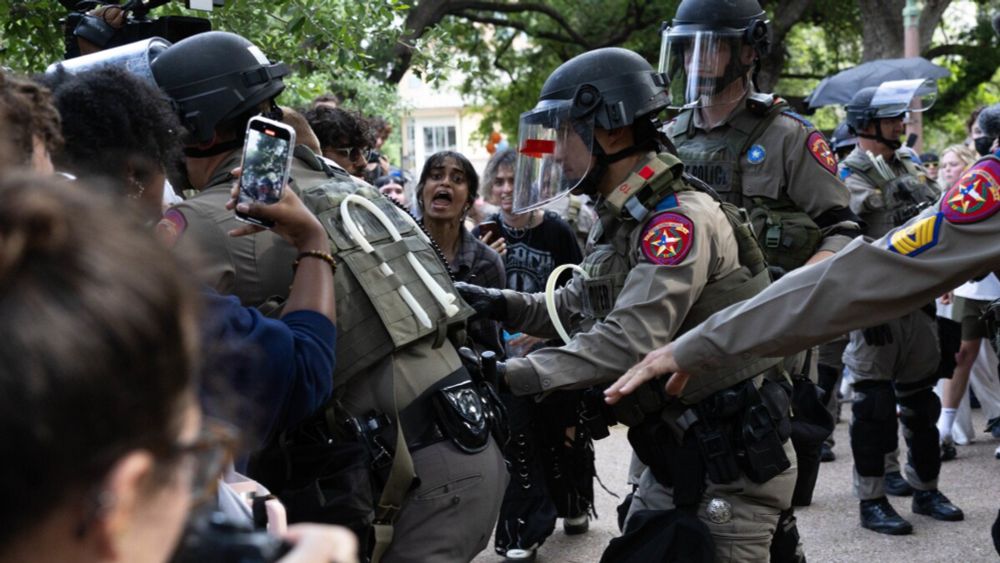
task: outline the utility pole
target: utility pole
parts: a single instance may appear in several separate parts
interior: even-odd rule
[[[904,57],[920,57],[920,46],[919,23],[922,8],[918,0],[907,0],[902,14],[904,23]],[[917,134],[917,143],[913,148],[919,153],[923,151],[922,112],[910,112],[909,117],[909,122],[907,126],[907,133]],[[914,102],[914,110],[919,108],[919,102]]]

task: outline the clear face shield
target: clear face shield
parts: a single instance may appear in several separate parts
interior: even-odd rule
[[[61,69],[71,74],[76,74],[105,67],[114,67],[121,68],[142,79],[151,85],[156,86],[151,67],[151,62],[171,45],[170,41],[157,37],[153,37],[148,39],[136,42],[51,64],[46,70],[46,74],[53,74]]]
[[[514,213],[522,213],[539,208],[565,195],[581,184],[591,170],[594,159],[592,153],[594,128],[592,114],[582,118],[571,118],[572,100],[543,100],[533,109],[521,115],[519,127],[518,157],[516,167],[512,209]]]
[[[671,108],[678,109],[695,106],[705,107],[732,102],[745,96],[750,87],[750,82],[746,75],[753,66],[755,55],[754,48],[743,41],[744,30],[682,31],[667,26],[662,33],[659,71],[666,74],[670,80]]]
[[[885,82],[880,85],[873,96],[870,106],[875,109],[874,119],[897,117],[906,113],[920,113],[932,107],[936,101],[938,91],[936,81],[932,79],[913,79]]]

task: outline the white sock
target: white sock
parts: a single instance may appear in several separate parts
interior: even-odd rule
[[[957,410],[956,408],[942,408],[937,424],[937,426],[941,440],[943,441],[951,438],[951,431],[956,416]]]

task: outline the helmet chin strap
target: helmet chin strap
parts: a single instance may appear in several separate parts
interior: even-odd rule
[[[596,159],[595,165],[572,191],[578,194],[593,196],[597,195],[600,182],[610,165],[634,154],[655,151],[660,147],[655,139],[649,139],[632,145],[612,154],[607,154],[598,142],[594,141],[591,153]]]
[[[901,148],[903,143],[899,139],[893,140],[885,138],[882,134],[881,119],[874,119],[876,134],[872,135],[858,131],[856,133],[857,137],[873,140],[881,143],[895,151]]]

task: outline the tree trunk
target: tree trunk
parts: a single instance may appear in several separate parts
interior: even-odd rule
[[[863,61],[891,58],[899,58],[904,56],[904,33],[902,11],[905,5],[905,0],[856,0],[862,17],[863,47]]]
[[[857,4],[862,15],[863,53],[863,61],[867,61],[888,58],[904,57],[904,21],[902,13],[906,4],[905,0],[857,0]],[[930,46],[934,31],[940,22],[944,12],[953,0],[924,0],[919,21],[920,45],[920,52],[925,52]]]
[[[771,52],[761,60],[761,68],[757,79],[758,87],[765,92],[771,92],[777,83],[788,57],[785,40],[792,27],[800,21],[807,10],[814,4],[816,0],[779,0],[775,2],[762,2],[765,8],[773,7],[774,18],[771,22]]]

